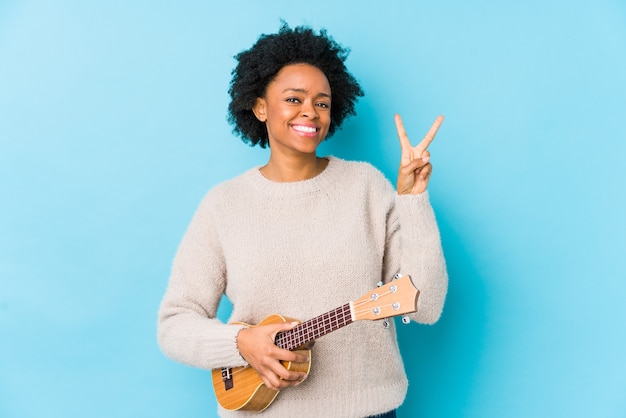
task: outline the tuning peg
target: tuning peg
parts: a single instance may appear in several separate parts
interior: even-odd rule
[[[377,283],[377,287],[382,287],[384,283],[382,282],[384,281],[380,281]]]
[[[393,280],[399,279],[400,278],[404,276],[400,273],[397,273],[397,274],[393,276]]]
[[[390,325],[388,318],[385,318],[383,321],[384,328],[387,329],[391,326]]]
[[[409,324],[410,322],[410,318],[406,315],[402,315],[402,320],[403,324]]]

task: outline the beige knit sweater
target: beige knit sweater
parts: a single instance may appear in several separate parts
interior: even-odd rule
[[[236,347],[236,337],[241,327],[222,323],[215,316],[221,296],[225,293],[234,306],[230,320],[255,324],[274,312],[305,321],[360,297],[382,280],[387,281],[397,273],[410,274],[420,292],[418,311],[411,318],[422,323],[433,323],[440,317],[447,289],[447,274],[437,225],[427,194],[398,196],[386,178],[370,164],[327,157],[330,163],[321,174],[309,180],[291,183],[275,183],[263,177],[257,167],[212,189],[202,201],[184,236],[174,260],[170,281],[159,311],[158,338],[162,351],[174,360],[203,369],[246,365]],[[270,407],[256,416],[271,417],[362,417],[394,409],[404,401],[408,385],[393,325],[386,330],[381,321],[358,321],[318,339],[312,351],[312,366],[308,379],[300,385],[282,390]],[[219,409],[222,417],[240,417],[250,414]],[[210,379],[207,375],[207,396],[211,396]]]

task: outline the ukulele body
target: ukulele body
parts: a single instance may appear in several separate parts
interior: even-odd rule
[[[212,370],[212,377],[213,385],[217,399],[221,406],[228,410],[238,410],[259,412],[267,408],[278,395],[279,391],[267,388],[260,377],[252,367],[248,366],[217,369]],[[287,370],[309,373],[311,365],[311,352],[307,349],[296,349],[295,351],[306,355],[310,360],[304,363],[280,361]],[[276,314],[267,317],[257,325],[251,325],[235,321],[233,324],[242,325],[249,327],[254,327],[290,321],[299,321]]]

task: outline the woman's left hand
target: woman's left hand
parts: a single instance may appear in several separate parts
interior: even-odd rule
[[[420,143],[414,147],[411,144],[407,135],[400,116],[396,114],[395,119],[396,126],[401,147],[401,160],[397,182],[397,194],[418,194],[422,193],[426,190],[432,171],[432,165],[430,162],[430,153],[426,150],[434,138],[443,121],[443,116],[438,116],[428,132]]]

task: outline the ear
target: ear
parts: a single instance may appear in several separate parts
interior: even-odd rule
[[[267,108],[265,99],[263,98],[257,98],[253,107],[252,110],[255,115],[260,122],[264,123],[267,121],[266,108]]]

